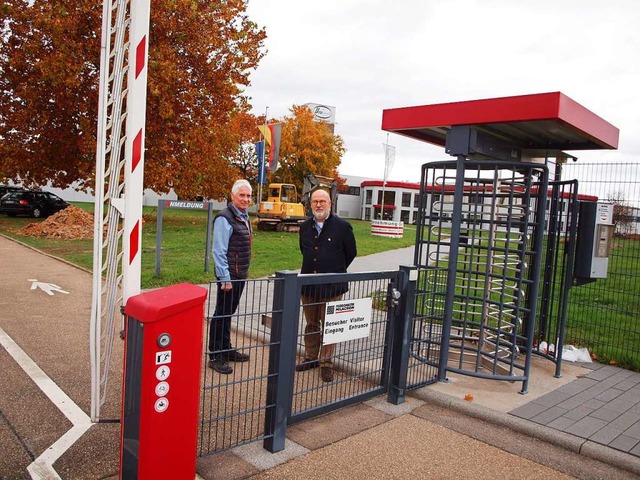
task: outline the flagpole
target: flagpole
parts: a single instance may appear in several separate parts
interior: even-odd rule
[[[259,177],[263,182],[266,175],[266,171],[264,163],[265,157],[266,141],[262,149],[262,157],[259,161],[260,172],[259,173]],[[262,182],[258,182],[258,190],[257,203],[258,211],[260,208],[260,204],[262,200]],[[268,105],[265,109],[265,114],[264,125],[267,126]],[[264,135],[260,134],[261,141],[265,140]]]
[[[384,220],[384,199],[387,177],[388,151],[388,147],[389,135],[387,132],[387,138],[384,151],[385,153],[385,163],[383,177],[383,182],[381,208],[381,220]]]

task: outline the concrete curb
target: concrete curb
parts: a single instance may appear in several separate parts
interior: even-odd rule
[[[625,453],[588,440],[586,440],[581,448],[580,453],[581,454],[608,464],[616,466],[640,476],[640,460],[633,456]]]
[[[640,476],[640,459],[634,456],[612,448],[525,420],[511,415],[453,397],[449,395],[426,388],[411,391],[410,395],[426,402],[435,404],[493,424],[498,425],[551,444],[588,457],[606,464],[626,470]]]

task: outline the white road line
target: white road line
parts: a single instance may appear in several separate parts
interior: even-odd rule
[[[62,480],[52,466],[54,462],[80,438],[92,425],[89,417],[46,374],[6,333],[1,327],[0,330],[0,344],[51,401],[69,420],[74,426],[42,453],[27,469],[33,480]]]

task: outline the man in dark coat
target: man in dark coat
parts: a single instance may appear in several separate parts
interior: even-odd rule
[[[344,273],[358,253],[352,227],[348,222],[331,213],[331,200],[327,190],[317,189],[311,195],[310,200],[313,216],[300,225],[299,244],[303,259],[301,274],[317,273]],[[306,324],[304,337],[305,349],[304,361],[295,367],[297,372],[319,367],[322,380],[330,383],[333,379],[333,357],[336,344],[322,345],[326,303],[340,300],[349,287],[345,281],[329,284],[303,286],[301,297]]]
[[[229,374],[234,371],[229,362],[245,362],[249,360],[249,355],[240,352],[231,346],[231,316],[235,313],[245,286],[245,280],[248,276],[251,255],[252,231],[247,209],[251,202],[252,188],[247,180],[237,180],[231,189],[231,201],[228,206],[219,212],[214,221],[214,232],[213,253],[217,283],[216,307],[210,325],[208,350],[210,358],[208,366],[220,374]]]

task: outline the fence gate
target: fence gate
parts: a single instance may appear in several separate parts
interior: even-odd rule
[[[573,282],[573,274],[579,205],[578,200],[578,181],[555,181],[549,183],[548,199],[544,223],[545,243],[543,250],[541,283],[539,301],[539,309],[534,336],[534,353],[557,363],[555,375],[559,377],[561,373],[562,359],[561,353],[564,343],[569,292]]]
[[[523,381],[523,392],[527,387],[538,286],[547,182],[547,167],[541,164],[504,161],[483,161],[459,159],[425,164],[422,169],[420,210],[414,263],[419,269],[411,354],[414,359],[433,367],[425,377],[412,379],[408,386],[414,387],[437,380],[444,380],[448,371],[485,378]]]
[[[349,337],[349,332],[357,332],[357,338],[349,339],[336,343],[333,358],[335,373],[333,382],[326,383],[321,380],[318,369],[296,372],[293,377],[290,413],[288,424],[356,403],[385,392],[388,384],[390,360],[392,322],[391,301],[391,293],[395,286],[398,275],[397,271],[342,274],[312,275],[298,275],[298,293],[303,285],[317,285],[321,288],[325,287],[328,280],[332,282],[348,281],[349,289],[337,305],[347,307],[355,301],[361,301],[372,306],[369,325],[360,332],[357,324],[347,318],[335,328],[344,329],[339,335],[345,338]],[[297,338],[295,343],[298,356],[295,363],[301,362],[304,356],[305,332],[305,321],[302,307],[299,302],[292,311],[292,316],[296,321]]]

